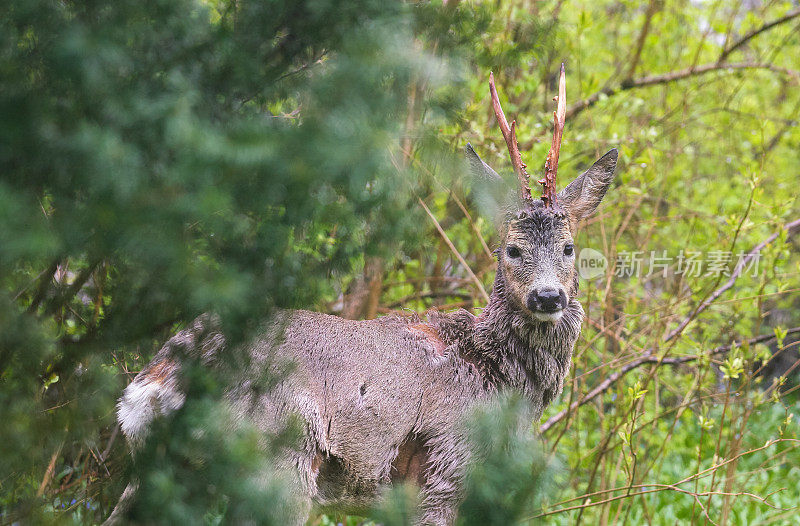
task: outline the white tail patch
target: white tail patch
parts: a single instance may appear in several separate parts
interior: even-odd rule
[[[149,425],[156,416],[169,414],[180,408],[185,400],[185,394],[178,390],[177,379],[178,367],[171,360],[163,360],[153,364],[141,372],[125,390],[119,402],[117,412],[122,432],[134,447],[141,444],[146,436]]]

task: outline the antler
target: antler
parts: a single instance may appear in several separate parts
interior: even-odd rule
[[[557,108],[554,114],[554,127],[552,143],[545,162],[544,169],[544,175],[542,179],[538,181],[543,187],[542,199],[546,206],[553,206],[556,202],[556,180],[559,156],[562,136],[565,123],[566,109],[565,80],[565,66],[562,62],[560,71],[559,80],[558,96],[553,99],[557,101]]]
[[[509,126],[501,106],[495,85],[493,73],[490,73],[490,91],[493,109],[500,128],[508,148],[512,164],[519,180],[521,196],[523,200],[532,200],[529,182],[529,175],[526,171],[526,165],[522,161],[515,133],[516,122],[512,121],[511,126]]]

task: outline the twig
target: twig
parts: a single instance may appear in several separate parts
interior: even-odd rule
[[[751,40],[751,39],[768,30],[793,19],[800,16],[800,9],[796,9],[777,19],[766,23],[757,29],[750,32],[726,48],[721,54],[717,62],[723,62],[731,53]]]
[[[424,277],[410,278],[398,281],[388,282],[383,284],[383,289],[388,289],[399,286],[410,285],[417,283],[438,281],[459,284],[470,281],[466,278],[450,276],[431,276],[429,277]]]
[[[42,496],[48,485],[52,479],[54,474],[55,465],[59,455],[62,449],[64,442],[62,441],[58,446],[54,452],[51,457],[47,468],[44,476],[36,493],[37,498]]]
[[[709,307],[716,299],[733,286],[747,264],[761,252],[764,248],[775,240],[781,233],[780,231],[772,234],[765,240],[753,247],[744,257],[740,259],[733,271],[729,280],[713,292],[684,319],[675,329],[671,331],[664,337],[664,341],[667,342],[680,334],[691,321],[695,319],[697,315]],[[781,230],[785,230],[788,236],[793,236],[800,227],[800,219],[799,219],[786,224]]]
[[[489,297],[483,285],[451,241],[442,227],[436,218],[421,198],[417,197],[418,201],[433,222],[439,233],[451,251],[466,270],[471,280],[475,285],[478,291],[486,302],[489,302]]]
[[[100,458],[103,463],[107,459],[115,440],[117,437],[119,430],[119,424],[115,424],[110,438],[106,447],[102,453]]]
[[[789,128],[798,125],[797,120],[785,119],[782,126],[767,143],[766,147],[762,149],[761,155],[764,156],[777,146],[780,140]],[[800,99],[791,110],[790,115],[796,115],[800,107]],[[754,151],[756,156],[759,153]]]
[[[655,354],[653,349],[648,349],[643,355],[624,366],[609,376],[580,399],[572,403],[568,408],[561,411],[547,420],[540,428],[540,433],[544,433],[557,423],[564,419],[569,413],[586,404],[606,391],[629,372],[646,364],[683,365],[701,358],[705,355],[690,355],[686,356],[661,358]],[[756,337],[745,341],[750,345],[777,339],[774,334]],[[715,347],[706,356],[712,356],[730,351],[731,345]],[[788,330],[786,335],[800,333],[800,327],[795,327]]]
[[[70,286],[65,289],[62,293],[58,295],[49,303],[45,309],[45,314],[52,314],[66,302],[76,294],[88,280],[95,269],[102,260],[97,259],[81,271]]]
[[[393,309],[403,306],[409,301],[426,299],[449,298],[458,298],[464,300],[469,300],[474,299],[473,295],[460,292],[450,291],[417,292],[392,302],[385,305],[386,308]]]
[[[563,512],[569,511],[602,505],[619,500],[651,493],[670,490],[692,496],[696,499],[703,497],[708,497],[713,495],[742,496],[746,496],[759,501],[770,508],[782,511],[788,510],[785,508],[780,508],[766,501],[766,497],[747,492],[730,493],[717,491],[709,491],[696,493],[685,489],[679,488],[674,485],[653,483],[655,484],[638,485],[642,487],[652,487],[656,489],[642,491],[613,497],[595,502],[590,501],[583,504],[562,508],[539,514],[527,519],[535,519]],[[627,489],[627,486],[621,489]]]
[[[403,150],[403,152],[416,166],[424,171],[428,175],[443,189],[448,191],[449,195],[460,209],[469,223],[489,260],[494,260],[494,257],[477,225],[475,223],[471,215],[461,200],[456,195],[453,191],[438,180],[432,171],[418,160],[412,157],[408,151]],[[427,281],[432,278],[426,278]]]
[[[31,303],[27,309],[27,313],[32,313],[36,310],[46,294],[49,285],[58,267],[60,261],[57,257],[44,272],[40,274],[38,278],[40,281]]]
[[[610,97],[621,92],[636,88],[669,83],[722,70],[763,69],[790,76],[800,82],[800,72],[786,68],[779,67],[774,65],[754,62],[730,63],[721,63],[720,62],[682,69],[662,74],[650,75],[626,80],[614,87],[607,87],[571,106],[566,112],[566,118],[571,118],[584,110],[593,106],[603,97]]]
[[[484,252],[484,253],[490,261],[494,261],[494,256],[478,227],[475,223],[470,213],[460,199],[451,190],[450,195],[456,204],[460,209],[469,223],[475,235],[479,241]]]
[[[757,452],[772,446],[777,443],[785,442],[800,443],[800,440],[796,439],[774,439],[766,442],[763,446],[742,452],[718,464],[712,466],[704,470],[689,476],[676,483],[678,485],[692,480],[726,465],[732,462],[738,461],[743,456]]]
[[[90,445],[89,450],[89,451],[91,455],[94,459],[98,465],[102,466],[105,470],[107,475],[110,476],[110,473],[104,462],[100,457],[99,455],[95,453],[93,448]]]
[[[739,453],[733,457],[672,484],[644,484],[629,486],[616,487],[574,497],[553,504],[553,506],[559,506],[576,500],[589,499],[594,496],[632,489],[642,489],[650,487],[661,488],[656,490],[640,492],[619,496],[611,499],[564,508],[544,513],[531,518],[537,518],[565,511],[591,506],[599,505],[630,496],[634,496],[644,493],[666,490],[674,490],[697,497],[713,495],[746,496],[754,498],[774,509],[784,510],[765,501],[766,499],[785,488],[774,491],[763,497],[746,492],[738,493],[714,492],[694,492],[678,488],[679,485],[698,479],[703,475],[716,470],[738,460],[742,457],[765,449],[777,443],[787,442],[798,443],[799,439],[774,439],[768,441],[762,446]]]
[[[748,199],[746,208],[738,222],[730,245],[729,251],[732,252],[736,246],[742,229],[748,217],[754,201],[756,185],[752,185],[751,191]],[[720,286],[724,276],[724,273],[719,273],[713,285],[714,289]],[[665,338],[664,341],[669,341],[682,332],[678,331],[668,338],[670,339]],[[703,297],[702,303],[710,297],[713,292]],[[688,318],[690,320],[695,316],[698,311],[694,314],[690,314]]]
[[[637,39],[636,47],[628,68],[627,78],[632,78],[635,72],[639,62],[646,38],[649,32],[651,22],[653,17],[658,9],[659,2],[656,0],[650,0],[645,15],[644,23]]]

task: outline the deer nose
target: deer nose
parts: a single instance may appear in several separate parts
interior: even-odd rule
[[[562,310],[566,305],[566,295],[561,291],[555,288],[534,289],[528,296],[527,301],[528,308],[533,311],[556,312]]]

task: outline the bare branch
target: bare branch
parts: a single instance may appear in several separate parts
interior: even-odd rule
[[[648,7],[644,16],[644,23],[637,39],[635,51],[628,67],[627,78],[632,78],[635,72],[640,60],[645,41],[650,29],[650,25],[653,17],[658,10],[660,2],[656,0],[650,0]]]
[[[418,201],[423,208],[434,223],[437,230],[453,254],[464,267],[473,283],[475,284],[476,288],[486,302],[489,302],[489,297],[483,285],[474,273],[463,257],[454,245],[436,218],[421,198],[417,197]]]
[[[551,507],[559,506],[579,500],[586,502],[593,497],[621,491],[627,491],[631,489],[645,489],[651,487],[661,487],[665,489],[670,489],[689,482],[695,481],[705,475],[738,460],[743,457],[766,449],[776,444],[785,442],[794,443],[795,445],[787,448],[784,452],[793,450],[800,446],[800,440],[794,439],[779,438],[767,441],[765,444],[759,447],[738,453],[733,458],[727,459],[706,469],[693,474],[681,480],[671,484],[661,484],[657,483],[649,484],[638,484],[605,489],[573,497],[551,504]],[[763,497],[757,496],[759,500],[766,499],[786,488],[773,491]],[[564,509],[562,508],[548,513],[555,513]],[[724,492],[715,492],[715,494],[724,494]],[[768,503],[768,506],[775,508],[776,507]]]
[[[28,306],[27,311],[29,313],[35,312],[46,295],[47,291],[59,264],[60,260],[58,258],[51,262],[50,266],[36,277],[40,280],[30,305]]]
[[[63,444],[63,440],[58,446],[52,455],[49,462],[43,478],[36,493],[36,497],[38,498],[42,496],[50,482],[51,482],[54,475],[55,466],[62,449],[64,442]]]
[[[800,9],[796,9],[777,19],[767,23],[747,34],[724,49],[715,63],[691,67],[663,74],[646,76],[635,79],[631,78],[634,72],[643,42],[637,42],[637,48],[632,65],[628,73],[628,78],[615,87],[606,87],[587,98],[571,106],[567,112],[567,117],[570,118],[597,103],[604,96],[611,96],[622,91],[640,87],[667,83],[720,70],[755,69],[764,69],[794,77],[795,82],[800,82],[800,72],[767,64],[750,62],[723,64],[730,54],[760,34],[766,31],[800,16]],[[646,24],[639,37],[646,34],[649,18],[646,18]],[[655,4],[651,2],[648,13]]]
[[[495,115],[507,146],[513,167],[519,181],[520,187],[520,194],[523,200],[532,200],[529,182],[529,176],[526,170],[526,164],[522,162],[515,131],[516,125],[513,120],[510,127],[501,106],[495,85],[493,73],[490,73],[490,93],[492,105]]]
[[[674,338],[681,333],[690,322],[695,319],[697,315],[709,307],[718,297],[731,288],[749,262],[754,258],[767,246],[775,240],[779,236],[780,232],[775,232],[766,239],[752,248],[744,257],[740,259],[732,272],[728,281],[719,287],[713,292],[684,319],[675,329],[671,331],[664,337],[664,341],[666,342]],[[782,230],[786,230],[788,236],[795,234],[797,230],[800,230],[800,218],[785,225]]]
[[[796,83],[800,81],[800,72],[770,64],[751,62],[741,63],[716,63],[687,68],[662,74],[652,75],[626,80],[614,87],[607,87],[572,105],[566,112],[566,118],[571,118],[584,110],[593,106],[603,97],[609,97],[621,92],[636,88],[664,84],[702,75],[717,71],[728,71],[748,69],[758,69],[767,70],[792,77]]]
[[[101,259],[96,259],[80,272],[71,285],[65,289],[50,302],[45,309],[45,314],[49,315],[54,313],[73,297],[83,286],[89,279],[94,271],[101,261]]]
[[[764,496],[748,492],[736,492],[714,491],[695,492],[683,489],[678,487],[679,482],[675,484],[663,484],[657,483],[639,484],[618,488],[614,488],[572,498],[562,502],[571,502],[577,500],[584,500],[583,504],[565,507],[545,512],[529,518],[534,519],[568,511],[607,504],[614,501],[667,490],[673,491],[691,496],[696,500],[700,497],[715,495],[728,496],[744,496],[756,500],[773,509],[782,511],[793,510],[797,508],[782,508],[774,505],[766,500],[779,491],[783,491],[787,488],[782,488]],[[628,489],[628,493],[596,501],[591,500],[591,496],[616,492]],[[767,442],[764,446],[743,453],[737,457],[763,450],[777,442],[790,439],[779,439]],[[725,464],[711,466],[716,469]],[[638,489],[643,491],[630,492],[631,489]],[[706,516],[705,508],[701,505]]]
[[[111,449],[118,435],[120,428],[118,423],[114,425],[113,430],[106,447],[100,456],[100,459],[103,464],[108,457],[111,451]]]
[[[629,372],[646,364],[671,365],[680,365],[701,359],[704,355],[692,355],[677,357],[670,357],[662,358],[654,352],[654,349],[648,349],[638,358],[630,362],[609,376],[585,395],[565,409],[548,419],[540,428],[540,433],[544,433],[578,408],[596,398],[605,392]],[[756,337],[745,341],[750,345],[766,342],[777,338],[774,334]],[[731,350],[731,345],[715,347],[706,356],[722,354]],[[787,335],[800,333],[800,327],[795,327],[787,330]]]
[[[757,29],[750,32],[726,48],[721,54],[718,60],[718,63],[723,61],[734,51],[748,42],[753,38],[766,31],[800,16],[800,9],[796,9],[777,19],[766,23]]]
[[[401,308],[410,302],[415,300],[432,299],[457,298],[463,301],[469,301],[474,300],[473,294],[449,290],[441,290],[443,291],[416,292],[391,302],[386,305],[386,308],[391,310]]]

